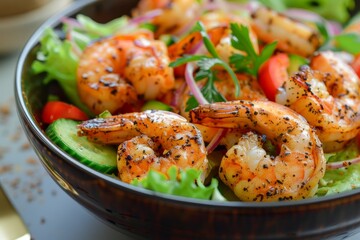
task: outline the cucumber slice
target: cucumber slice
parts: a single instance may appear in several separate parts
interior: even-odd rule
[[[142,106],[141,111],[150,110],[159,110],[170,111],[172,110],[171,106],[168,105],[162,102],[154,100],[149,100]]]
[[[290,63],[288,69],[288,73],[291,75],[298,71],[300,66],[305,65],[309,63],[307,59],[300,56],[294,54],[290,54],[289,57]]]
[[[73,120],[67,119],[58,119],[48,126],[46,130],[47,135],[53,142],[70,155],[77,159],[80,162],[88,166],[93,169],[106,174],[111,174],[117,171],[117,154],[116,149],[112,146],[107,145],[103,145],[96,143],[90,142],[86,137],[78,136],[77,133],[78,129],[77,128],[78,122]]]

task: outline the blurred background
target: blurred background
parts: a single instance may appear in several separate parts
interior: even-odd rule
[[[8,54],[20,49],[33,32],[47,19],[70,4],[72,0],[0,0],[0,55]]]

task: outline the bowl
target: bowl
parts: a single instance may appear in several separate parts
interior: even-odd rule
[[[41,84],[42,77],[30,75],[30,66],[35,57],[35,51],[42,34],[47,27],[59,27],[61,18],[65,16],[73,16],[80,12],[100,22],[105,22],[128,12],[137,2],[130,0],[105,0],[103,1],[75,2],[67,10],[51,18],[38,29],[27,43],[20,56],[16,70],[15,89],[16,103],[20,120],[27,136],[45,168],[50,175],[67,194],[97,217],[120,231],[140,239],[282,239],[331,239],[348,237],[360,231],[360,188],[330,196],[295,201],[263,203],[247,202],[217,202],[205,200],[198,200],[162,194],[139,188],[124,183],[114,178],[100,173],[80,163],[56,146],[45,134],[41,123],[38,119],[40,109],[44,104],[50,89]]]

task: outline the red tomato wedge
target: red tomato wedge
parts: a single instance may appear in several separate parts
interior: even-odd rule
[[[354,70],[359,78],[360,76],[360,54],[358,54],[358,56],[357,54],[351,64],[351,66]]]
[[[277,90],[289,76],[288,75],[287,69],[289,66],[289,59],[288,55],[283,53],[278,54],[274,55],[267,60],[261,67],[259,71],[258,78],[259,83],[263,90],[266,96],[269,100],[274,101]]]
[[[58,119],[63,118],[82,121],[83,120],[87,120],[88,116],[81,110],[75,106],[61,101],[51,101],[46,103],[42,111],[42,121],[45,123],[49,124],[53,122]]]

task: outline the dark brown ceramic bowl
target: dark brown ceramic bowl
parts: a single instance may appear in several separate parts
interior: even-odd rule
[[[55,16],[44,24],[30,39],[24,49],[19,59],[16,72],[15,93],[19,117],[29,139],[47,171],[63,190],[68,193],[71,197],[98,217],[116,228],[120,231],[128,233],[139,238],[170,239],[306,239],[341,238],[352,235],[360,231],[360,188],[332,196],[298,201],[266,203],[226,202],[217,202],[197,200],[165,195],[137,188],[95,171],[83,165],[60,149],[46,136],[37,117],[49,93],[49,89],[41,83],[41,77],[31,75],[29,70],[31,64],[35,57],[35,49],[45,28],[59,26],[60,19],[64,16],[72,16],[79,12],[89,16],[100,22],[104,22],[128,12],[137,2],[130,0],[107,0],[84,3],[76,1],[71,7],[60,15]]]

